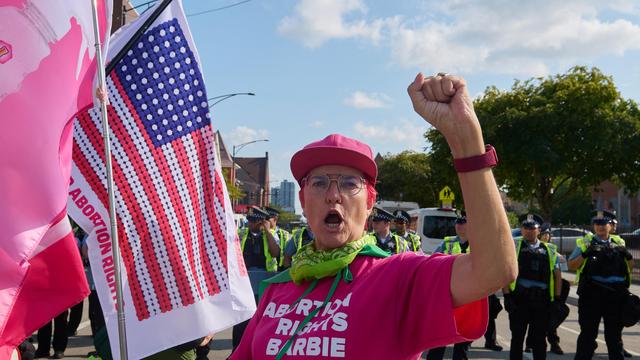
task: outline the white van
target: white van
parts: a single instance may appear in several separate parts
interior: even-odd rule
[[[438,247],[446,236],[456,236],[455,225],[456,216],[455,209],[435,208],[421,208],[408,211],[411,218],[410,228],[414,230],[420,236],[422,244],[422,250],[427,254],[432,254],[434,250]]]

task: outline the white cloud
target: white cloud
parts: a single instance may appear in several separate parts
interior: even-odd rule
[[[444,71],[451,73],[494,73],[527,76],[544,76],[551,72],[562,71],[575,64],[588,64],[597,58],[623,55],[627,51],[640,49],[640,3],[632,0],[566,0],[561,2],[554,0],[520,1],[500,0],[457,0],[445,2],[430,0],[421,3],[420,16],[405,20],[399,16],[386,18],[367,18],[367,8],[362,0],[300,0],[293,15],[282,20],[279,28],[282,33],[299,40],[309,47],[316,47],[333,38],[358,38],[388,46],[392,61],[404,67],[417,67],[428,72]]]
[[[478,2],[466,0],[460,0],[439,9],[445,21],[429,21],[418,26],[402,24],[391,30],[391,48],[394,61],[405,66],[427,68],[432,71],[444,71],[457,73],[488,72],[539,76],[548,74],[551,68],[562,68],[575,63],[583,63],[599,56],[622,55],[626,51],[640,48],[640,26],[624,19],[603,20],[599,15],[604,11],[616,11],[611,7],[605,8],[605,2],[574,0],[559,2],[551,0],[531,2],[496,0]],[[618,2],[616,8],[623,8],[625,2]]]
[[[426,144],[423,134],[428,130],[428,124],[415,121],[401,120],[392,125],[387,124],[379,125],[368,124],[362,121],[357,122],[354,126],[354,131],[360,136],[369,140],[372,140],[378,143],[402,143],[404,149],[422,150]]]
[[[344,100],[344,103],[352,107],[360,109],[367,108],[382,108],[387,106],[391,98],[385,94],[375,93],[368,94],[361,91],[356,91],[349,97]]]
[[[317,129],[323,127],[325,123],[322,121],[314,121],[310,123],[309,122],[309,126]]]
[[[254,129],[244,126],[238,126],[229,133],[228,137],[229,141],[225,141],[228,145],[229,149],[231,149],[233,145],[237,145],[255,140],[268,139],[269,135],[268,131],[264,129]]]
[[[362,38],[376,43],[381,37],[381,31],[388,20],[378,19],[368,22],[361,16],[366,15],[367,8],[362,0],[302,0],[296,5],[294,14],[282,19],[277,30],[284,35],[299,40],[307,47],[315,48],[332,39],[339,38]]]

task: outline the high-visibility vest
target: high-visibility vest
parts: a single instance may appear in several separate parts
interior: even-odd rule
[[[586,236],[577,239],[576,242],[577,247],[579,247],[583,253],[587,250],[590,245],[593,238],[593,234],[587,234]],[[625,247],[626,245],[625,240],[618,235],[613,235],[613,234],[609,236],[610,239],[615,245]],[[580,276],[586,264],[587,260],[585,259],[577,271],[575,279],[575,283],[579,283]],[[627,269],[627,274],[626,278],[627,286],[630,286],[631,278],[631,269],[629,266],[629,262],[625,261]]]
[[[296,252],[300,250],[302,246],[303,236],[305,230],[308,231],[306,227],[302,227],[304,228],[298,228],[294,230],[292,235],[291,237],[291,241],[294,241]]]
[[[554,283],[555,285],[554,270],[557,257],[557,253],[553,247],[548,244],[544,242],[540,242],[540,246],[544,246],[546,250],[548,256],[550,271],[549,285],[548,287],[551,301],[553,301],[555,297],[555,290]],[[525,241],[522,236],[517,238],[516,255],[518,258],[519,256],[522,244]],[[515,291],[517,279],[511,283],[509,287],[511,292]]]
[[[396,233],[396,234],[404,239],[408,244],[409,245],[410,244],[414,252],[420,251],[421,247],[421,241],[420,236],[412,232],[408,231],[406,232],[407,236],[406,238]]]
[[[408,244],[406,240],[400,236],[396,234],[392,233],[390,233],[392,242],[393,241],[395,241],[395,253],[398,254],[403,252],[408,251]],[[376,242],[376,244],[378,244],[378,240],[376,235],[377,234],[373,233],[368,234],[373,237]]]
[[[284,251],[286,244],[289,239],[291,235],[286,230],[279,228],[276,229],[271,229],[271,231],[273,235],[277,235],[279,239],[279,245],[281,250],[280,253],[279,266],[283,266],[284,262]]]
[[[453,255],[462,253],[462,250],[460,242],[457,236],[448,236],[443,239],[444,246],[443,251],[444,254],[448,254]],[[468,248],[466,252],[470,252],[470,248]]]
[[[265,232],[262,230],[263,245],[264,253],[266,260],[265,269],[270,272],[276,272],[278,267],[278,263],[276,259],[272,257],[269,251],[268,244],[268,240]],[[249,233],[249,228],[239,229],[239,236],[241,239],[241,248],[244,253],[245,244]]]

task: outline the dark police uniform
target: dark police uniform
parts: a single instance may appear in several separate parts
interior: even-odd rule
[[[406,229],[404,234],[399,234],[401,233],[396,232],[396,234],[404,239],[408,244],[412,252],[422,252],[420,236],[414,232]],[[394,214],[396,223],[401,222],[407,226],[410,222],[410,218],[409,214],[405,211],[401,210],[397,210]]]
[[[377,245],[378,247],[392,255],[397,254],[404,252],[409,251],[409,246],[404,238],[390,232],[389,232],[385,238],[380,238],[377,234],[373,233],[376,239]],[[381,221],[389,223],[395,219],[394,215],[381,208],[374,207],[372,211],[371,217],[373,222],[381,222]]]
[[[495,320],[498,314],[501,309],[497,296],[494,294],[489,296],[489,318],[487,330],[485,333],[485,348],[497,351],[503,350],[496,342]],[[436,249],[433,253],[441,253],[451,255],[463,254],[471,251],[468,241],[464,241],[458,236],[450,236],[444,238],[443,242]],[[452,359],[457,360],[469,359],[467,355],[471,342],[462,342],[454,344],[453,350]],[[438,360],[443,359],[446,347],[433,348],[429,350],[427,356],[427,360]],[[467,224],[466,212],[462,211],[458,211],[456,220],[456,224]],[[499,306],[500,310],[496,310]]]
[[[622,343],[623,316],[622,312],[630,283],[630,269],[627,262],[633,258],[626,248],[624,240],[616,235],[610,235],[608,239],[600,239],[595,235],[590,234],[582,238],[578,239],[576,249],[571,255],[570,260],[576,259],[581,255],[584,259],[575,277],[578,282],[578,317],[581,331],[577,341],[577,348],[575,359],[591,359],[595,350],[594,346],[601,318],[604,322],[605,336],[609,359],[619,360],[624,358]],[[596,211],[592,219],[592,224],[608,225],[616,217],[609,211]]]
[[[269,251],[268,244],[268,238],[266,233],[263,229],[258,233],[252,233],[248,228],[238,229],[238,235],[241,243],[241,247],[246,268],[249,270],[249,275],[257,302],[257,287],[253,284],[259,282],[260,278],[267,278],[269,273],[278,271],[278,257],[273,257]],[[263,221],[268,219],[269,215],[266,211],[256,207],[248,208],[247,217],[248,221]],[[249,321],[248,320],[233,327],[232,336],[232,343],[234,351],[239,344],[243,333]]]
[[[277,224],[277,219],[280,215],[280,211],[274,208],[270,207],[265,207],[264,211],[268,213],[268,218],[266,219],[271,219],[276,218],[276,226],[271,229],[272,234],[277,238],[280,248],[281,249],[285,249],[286,244],[292,235],[287,231],[281,228]],[[278,266],[281,267],[283,266],[284,257],[284,253],[285,252],[281,251],[280,258],[278,262]]]
[[[531,244],[522,237],[515,238],[519,270],[518,278],[509,287],[509,292],[505,293],[505,307],[509,314],[510,328],[512,333],[510,353],[510,359],[523,359],[523,345],[527,328],[531,336],[533,359],[546,359],[546,342],[545,338],[548,325],[550,307],[555,297],[555,272],[559,271],[556,251],[551,247],[537,239],[535,243]],[[522,227],[532,229],[538,228],[544,221],[537,215],[529,214],[520,218]]]

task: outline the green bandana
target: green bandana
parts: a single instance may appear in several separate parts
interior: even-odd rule
[[[371,235],[366,235],[358,240],[350,242],[339,248],[326,251],[316,250],[312,242],[304,246],[292,257],[292,265],[289,271],[292,280],[298,285],[305,280],[321,279],[325,277],[336,275],[340,269],[344,268],[352,262],[360,251],[367,245],[375,245],[375,240]]]

